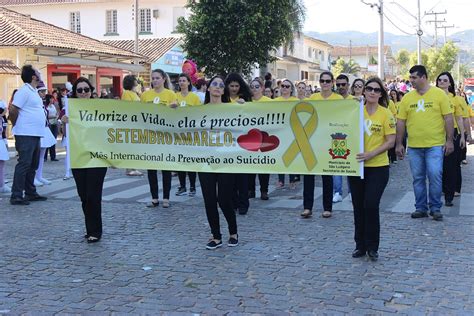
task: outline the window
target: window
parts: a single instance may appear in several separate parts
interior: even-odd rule
[[[321,51],[321,61],[324,61],[325,59],[325,52],[323,51]]]
[[[70,30],[73,32],[77,33],[81,33],[80,14],[80,12],[70,12]]]
[[[308,79],[308,72],[306,71],[301,71],[301,75],[300,79],[303,80]]]
[[[151,9],[139,9],[139,32],[142,33],[151,33]]]
[[[173,10],[173,32],[175,32],[178,25],[178,18],[186,16],[185,15],[185,8],[183,7],[174,7]]]
[[[312,48],[310,47],[308,47],[308,58],[312,58]]]
[[[109,34],[116,34],[118,33],[117,26],[117,10],[106,10],[106,33]]]

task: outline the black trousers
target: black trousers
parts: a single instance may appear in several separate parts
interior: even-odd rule
[[[389,179],[389,166],[381,167],[364,167],[364,180],[359,177],[348,177],[349,184],[351,192],[354,215],[354,221],[355,229],[354,238],[356,245],[356,249],[367,251],[371,250],[378,251],[380,239],[380,224],[379,207],[381,198]]]
[[[292,183],[296,182],[296,180],[298,176],[299,175],[291,174],[289,176],[289,182]],[[279,181],[280,182],[284,185],[285,183],[285,174],[280,174],[278,175]]]
[[[221,209],[227,222],[230,235],[237,234],[237,227],[236,216],[232,200],[233,192],[234,178],[234,174],[218,173],[198,173],[204,200],[207,217],[213,238],[220,240],[222,239],[220,228],[218,205]]]
[[[32,196],[37,194],[36,188],[34,185],[34,179],[37,168],[38,170],[40,151],[40,137],[15,135],[15,147],[18,153],[18,163],[16,164],[14,173],[11,198],[23,198],[23,194]]]
[[[261,193],[268,193],[268,189],[269,183],[270,174],[259,174],[258,177],[259,178],[260,190]],[[256,174],[249,174],[248,177],[248,191],[251,192],[255,192],[256,190]]]
[[[248,190],[249,192],[248,183],[248,174],[235,174],[234,176],[233,195],[232,200],[233,198],[233,204],[235,208],[248,210],[249,208],[249,201]]]
[[[315,175],[304,175],[303,181],[304,185],[303,194],[303,199],[304,209],[312,210],[314,203],[314,201]],[[333,185],[333,176],[324,175],[322,176],[323,194],[323,210],[326,211],[332,212]]]
[[[159,193],[158,178],[157,170],[147,170],[147,174],[149,183],[150,191],[152,198],[158,200],[159,196],[158,191]],[[171,185],[171,171],[162,170],[162,174],[163,194],[163,199],[169,199],[170,195]]]
[[[182,188],[185,188],[186,190],[186,174],[188,175],[190,184],[190,188],[194,188],[195,190],[196,176],[196,172],[191,172],[181,171],[177,171],[181,189]]]
[[[82,203],[82,208],[85,218],[86,231],[89,236],[100,238],[102,235],[102,218],[101,214],[102,208],[101,208],[103,185],[105,176],[107,171],[107,167],[72,169],[72,173],[76,184],[78,194]]]
[[[454,150],[449,156],[444,156],[443,165],[443,170],[442,187],[446,202],[447,201],[453,201],[455,191],[460,192],[461,188],[462,181],[461,172],[461,165],[460,167],[461,159],[460,136],[455,130],[453,140]]]
[[[462,150],[461,155],[461,161],[466,160],[467,158],[467,145],[462,149],[460,150]],[[465,134],[465,138],[466,140],[468,135],[466,132]],[[459,192],[461,191],[456,191]]]
[[[44,157],[44,160],[47,160],[48,152],[49,150],[51,160],[56,159],[56,145],[54,145],[46,149]],[[58,132],[58,125],[56,124],[51,124],[50,127],[50,129],[55,139],[57,138]]]

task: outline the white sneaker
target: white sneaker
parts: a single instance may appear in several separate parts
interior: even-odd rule
[[[35,178],[34,181],[34,186],[39,187],[40,187],[44,185],[42,182]]]
[[[4,184],[4,186],[0,187],[0,193],[11,193],[11,189],[8,185]]]
[[[342,197],[340,193],[336,192],[333,196],[333,203],[337,203],[342,201]]]
[[[46,179],[42,178],[38,180],[43,183],[45,185],[51,185],[52,182]]]

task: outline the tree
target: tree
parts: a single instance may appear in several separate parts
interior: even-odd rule
[[[456,62],[458,52],[458,48],[450,41],[445,44],[439,49],[435,48],[431,48],[428,50],[422,50],[422,64],[427,68],[428,76],[430,80],[434,78],[442,72],[451,70]],[[417,53],[415,52],[410,55],[410,65],[417,65]],[[405,76],[408,77],[408,70]]]
[[[347,74],[357,74],[360,70],[360,65],[352,59],[350,59],[347,63],[344,59],[340,58],[335,62],[334,68],[333,66],[332,70],[333,72],[336,77],[340,74],[342,73]]]
[[[470,69],[466,64],[460,64],[459,67],[459,71],[460,79],[462,80],[467,78],[471,78],[473,75],[473,74]],[[457,66],[454,66],[452,70],[451,71],[452,74],[457,76],[458,72]]]
[[[254,0],[250,1],[234,0],[219,1],[213,0],[202,0],[198,1],[188,1],[187,7],[191,12],[189,19],[180,18],[178,22],[178,32],[183,33],[183,48],[188,57],[196,61],[199,66],[204,67],[207,75],[224,74],[231,72],[239,72],[248,75],[256,64],[265,65],[276,59],[269,53],[282,45],[293,46],[294,34],[298,35],[302,28],[305,16],[305,9],[302,0]]]
[[[410,64],[410,53],[408,50],[404,49],[400,49],[397,54],[396,53],[395,59],[398,64],[400,68],[400,73],[404,74],[405,73],[408,71],[408,68]]]

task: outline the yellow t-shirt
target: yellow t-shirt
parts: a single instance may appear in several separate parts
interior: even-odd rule
[[[134,91],[128,90],[123,90],[122,97],[121,95],[121,100],[128,101],[140,101],[140,97]]]
[[[474,111],[471,106],[468,106],[469,114],[470,117],[474,117]]]
[[[169,104],[176,103],[177,101],[176,94],[172,91],[168,89],[164,89],[159,93],[152,89],[150,89],[142,94],[141,97],[141,102],[148,103],[152,103],[169,106]]]
[[[341,100],[345,99],[340,95],[335,93],[333,93],[327,98],[323,98],[321,94],[322,93],[314,93],[307,99],[310,100]]]
[[[272,100],[274,101],[299,101],[299,99],[298,98],[294,96],[290,96],[290,97],[286,99],[281,96],[279,97],[278,97]],[[273,99],[269,99],[271,100]]]
[[[468,118],[469,116],[469,106],[464,98],[460,96],[456,96],[455,99],[457,99],[459,103],[463,109],[463,113],[462,117],[464,118]]]
[[[266,96],[262,96],[261,98],[257,100],[253,100],[253,102],[265,102],[272,101],[274,100]]]
[[[425,148],[444,145],[446,140],[444,115],[447,115],[453,112],[450,106],[449,98],[444,91],[436,87],[431,87],[424,95],[420,95],[416,90],[412,90],[403,97],[401,101],[397,118],[406,120],[408,136],[408,146],[415,148]]]
[[[398,108],[399,104],[398,102],[396,103],[393,102],[393,100],[389,100],[388,108],[394,116],[394,117],[396,116],[398,112]]]
[[[448,93],[448,95],[450,102],[451,107],[453,111],[453,114],[454,128],[458,130],[459,133],[458,121],[457,123],[457,117],[464,117],[464,109],[462,104],[458,98],[454,96],[450,93]]]
[[[195,93],[191,92],[190,92],[185,96],[187,97],[182,96],[181,92],[177,91],[179,92],[176,92],[176,95],[178,106],[196,106],[201,105],[201,102],[199,98]]]
[[[392,135],[396,133],[396,124],[394,116],[389,109],[379,105],[376,111],[370,116],[364,106],[364,151],[369,152],[374,150],[382,145],[385,141],[385,135]],[[386,152],[383,152],[369,160],[365,161],[364,166],[367,167],[377,167],[390,165],[389,164],[388,156]]]

